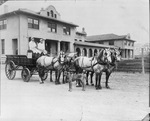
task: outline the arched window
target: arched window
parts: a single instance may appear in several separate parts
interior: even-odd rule
[[[92,49],[89,49],[89,57],[92,57]]]
[[[53,11],[51,9],[50,14],[51,12],[51,17],[55,16],[54,15]]]
[[[94,56],[97,55],[97,49],[95,49],[94,52]]]
[[[87,51],[85,47],[83,50],[83,56],[87,56]]]
[[[55,18],[57,18],[57,15],[55,13]]]
[[[76,48],[77,56],[80,56],[81,55],[81,51],[80,48]]]

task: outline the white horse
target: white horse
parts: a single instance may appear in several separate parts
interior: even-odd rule
[[[94,72],[95,74],[96,80],[96,85],[95,83],[96,89],[101,89],[102,88],[101,85],[101,78],[102,72],[105,72],[106,74],[106,80],[105,84],[106,88],[110,88],[108,84],[108,80],[110,76],[116,65],[116,61],[117,62],[121,61],[121,54],[119,53],[121,53],[119,49],[114,49],[109,51],[111,51],[111,60],[112,60],[110,64],[109,62],[107,66],[105,65],[96,65],[99,66],[99,72],[96,73],[93,71],[91,73],[91,84],[93,84],[93,80],[92,79]],[[87,73],[87,78],[88,78],[88,74],[90,73]],[[87,82],[86,82],[88,86],[88,79]]]
[[[97,56],[90,58],[81,56],[76,58],[75,60],[76,66],[76,70],[78,70],[76,71],[81,70],[81,73],[83,69],[84,70],[88,72],[95,72],[93,73],[97,74],[101,73],[104,69],[104,68],[108,66],[109,65],[107,64],[112,62],[111,56],[111,52],[110,49],[102,49],[98,54]]]
[[[55,77],[55,84],[60,84],[59,80],[62,69],[64,65],[65,59],[66,54],[65,56],[64,52],[61,51],[58,55],[57,57],[53,57],[43,56],[39,57],[36,62],[37,64],[39,75],[40,78],[39,79],[40,83],[43,83],[43,81],[41,77],[45,74],[44,73],[49,71],[50,70],[55,70],[56,74],[55,72],[56,79]],[[52,73],[50,78],[52,79]]]

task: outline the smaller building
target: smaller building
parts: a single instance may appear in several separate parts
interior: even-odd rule
[[[101,44],[109,46],[113,46],[117,47],[121,49],[121,54],[123,59],[133,59],[134,57],[134,43],[135,41],[130,38],[130,34],[124,35],[118,36],[120,35],[110,34],[102,34],[104,35],[99,35],[87,36],[86,41],[87,42],[92,43],[96,43],[101,45]]]

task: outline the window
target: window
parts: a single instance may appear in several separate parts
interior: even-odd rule
[[[30,18],[28,18],[28,28],[39,29],[39,20]]]
[[[6,29],[7,25],[7,20],[0,20],[0,30]]]
[[[48,22],[48,31],[56,33],[57,31],[57,24],[53,22]]]
[[[130,46],[130,42],[129,41],[128,46]]]
[[[55,18],[57,18],[57,15],[55,13]]]
[[[127,41],[124,41],[124,45],[127,45]]]
[[[114,45],[114,41],[109,41],[109,45]]]
[[[1,41],[1,54],[5,54],[5,40],[3,38]]]
[[[99,42],[99,44],[103,44],[103,42]]]
[[[49,16],[49,12],[47,12],[47,16]]]
[[[63,29],[63,33],[66,35],[70,35],[71,34],[70,31],[70,27],[64,26]]]
[[[53,11],[51,9],[50,13],[51,11],[51,17],[55,16],[54,15]]]

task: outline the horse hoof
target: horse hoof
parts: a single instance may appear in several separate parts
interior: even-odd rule
[[[108,89],[110,89],[110,87],[108,86],[105,87]]]
[[[72,92],[72,90],[70,89],[67,91]]]
[[[60,82],[55,82],[56,85],[60,84]]]
[[[40,84],[43,84],[45,82],[40,82]]]
[[[100,89],[97,87],[96,87],[95,86],[96,90]]]
[[[82,91],[85,91],[85,89],[82,89]]]
[[[76,87],[83,87],[80,85],[76,85]]]
[[[87,82],[86,85],[89,85]]]
[[[91,85],[92,86],[94,86],[93,82]]]
[[[102,89],[102,87],[99,87],[97,88]]]
[[[50,80],[50,82],[53,82],[53,80]]]

